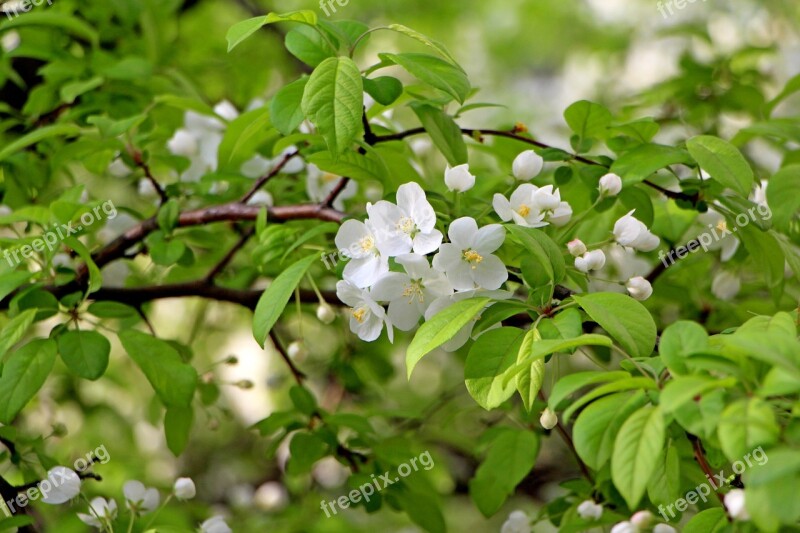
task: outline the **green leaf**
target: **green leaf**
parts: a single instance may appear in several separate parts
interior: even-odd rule
[[[466,386],[470,394],[480,406],[487,410],[496,408],[512,396],[515,389],[515,383],[503,383],[503,375],[517,360],[525,333],[522,329],[505,327],[488,331],[476,340],[469,352],[465,365],[464,373]]]
[[[648,481],[656,468],[657,462],[662,453],[665,439],[665,429],[663,416],[659,409],[647,405],[631,415],[621,428],[615,440],[614,449],[612,456],[611,469],[612,480],[631,510],[636,509],[645,491]]]
[[[0,362],[4,359],[6,352],[19,342],[33,323],[38,309],[29,309],[19,314],[13,318],[5,325],[0,333]]]
[[[80,127],[70,124],[53,125],[40,127],[18,139],[5,145],[0,152],[0,162],[5,161],[8,157],[21,150],[48,138],[60,136],[73,136],[78,135],[81,131]]]
[[[94,115],[87,118],[87,123],[92,124],[97,126],[102,136],[108,139],[117,137],[125,133],[138,126],[147,119],[147,115],[143,114],[139,114],[124,119],[118,120],[112,119],[107,116]]]
[[[707,392],[721,388],[728,388],[736,386],[738,382],[737,378],[717,379],[700,375],[692,375],[671,380],[667,383],[661,393],[659,403],[663,412],[669,414],[675,411],[690,401],[698,401],[701,396]]]
[[[282,135],[287,136],[294,132],[300,125],[305,118],[301,105],[304,92],[309,79],[308,77],[303,77],[285,86],[276,93],[270,103],[270,112],[274,126]]]
[[[168,447],[176,457],[181,455],[186,448],[188,443],[194,419],[194,411],[192,407],[173,407],[166,408],[164,423],[165,435]]]
[[[102,287],[102,274],[93,259],[90,251],[80,240],[73,236],[65,237],[63,242],[77,253],[85,263],[89,273],[89,281],[88,294],[94,293]]]
[[[659,341],[659,351],[662,359],[673,375],[679,375],[687,373],[686,358],[692,353],[701,351],[709,345],[709,336],[705,329],[697,323],[688,321],[678,321],[665,329]]]
[[[752,169],[747,161],[738,149],[728,142],[713,136],[698,136],[687,140],[687,148],[700,167],[721,184],[734,190],[744,197],[749,196],[755,177]]]
[[[228,31],[226,37],[229,52],[261,28],[266,25],[278,22],[297,22],[314,26],[317,22],[317,16],[315,12],[310,10],[302,10],[283,14],[271,13],[265,16],[256,17],[242,21],[233,25]]]
[[[323,38],[321,33],[313,28],[308,26],[300,26],[288,32],[285,39],[285,45],[288,51],[304,63],[313,67],[317,66],[325,60],[337,56],[337,51],[333,46],[329,39]]]
[[[363,97],[363,83],[359,69],[351,59],[345,57],[327,58],[315,69],[306,85],[302,101],[302,112],[315,124],[327,143],[330,152],[336,155],[344,153],[362,133]]]
[[[784,167],[770,177],[766,193],[769,206],[773,216],[772,220],[775,227],[786,232],[789,228],[791,221],[795,219],[800,211],[800,195],[796,194],[797,190],[797,185],[800,180],[800,163]]]
[[[293,386],[289,392],[290,397],[293,404],[298,411],[308,416],[311,416],[316,413],[318,408],[316,400],[309,390],[301,386]]]
[[[629,186],[644,181],[659,170],[675,164],[691,164],[692,160],[689,153],[683,150],[668,146],[653,144],[645,144],[625,153],[611,166],[610,171],[618,175],[622,178],[624,186]]]
[[[750,255],[773,297],[777,302],[782,292],[785,278],[784,274],[785,256],[774,231],[764,232],[752,225],[741,226],[737,234],[746,250]]]
[[[47,339],[37,339],[24,346],[11,355],[4,366],[0,382],[0,423],[7,425],[11,424],[18,414],[35,395],[44,384],[54,365],[57,350],[55,341]]]
[[[483,462],[478,468],[474,477],[470,482],[470,495],[478,508],[484,516],[488,517],[496,513],[502,506],[508,497],[533,468],[539,449],[539,437],[534,433],[523,430],[505,429],[492,443]]]
[[[67,331],[58,337],[58,344],[59,352],[66,366],[79,377],[89,380],[99,379],[105,372],[108,366],[111,347],[110,342],[102,335],[94,331]]]
[[[647,492],[648,496],[653,504],[658,505],[668,505],[674,502],[682,496],[681,491],[681,483],[680,460],[676,446],[670,443],[667,447],[662,455],[657,462],[657,466],[653,476],[648,480]]]
[[[169,234],[177,227],[180,213],[180,207],[178,201],[174,199],[171,199],[159,208],[157,219],[158,224],[162,231]]]
[[[537,360],[543,359],[552,353],[565,352],[581,346],[603,346],[610,347],[613,343],[608,337],[601,335],[583,335],[579,337],[571,339],[554,339],[540,340],[532,345],[528,357],[508,370],[504,379],[504,385],[508,383],[531,363]]]
[[[255,339],[263,349],[270,331],[279,318],[296,288],[312,264],[318,260],[318,256],[312,255],[300,260],[289,267],[278,276],[261,296],[254,313],[253,332]]]
[[[652,354],[656,340],[657,330],[655,322],[647,309],[639,302],[625,295],[614,293],[594,293],[582,295],[574,295],[573,298],[587,314],[613,337],[631,357],[648,357]]]
[[[728,406],[723,412],[718,427],[718,435],[720,442],[720,446],[726,457],[731,461],[739,460],[747,453],[760,446],[768,446],[774,444],[778,439],[781,432],[771,405],[758,397],[740,400]]]
[[[591,468],[597,470],[603,467],[611,457],[615,439],[620,429],[629,416],[646,404],[647,400],[644,392],[638,391],[632,394],[627,392],[609,395],[594,402],[581,412],[574,423],[573,438],[576,451],[583,461]]]
[[[595,103],[583,100],[570,105],[564,112],[564,117],[571,130],[582,139],[593,138],[601,139],[605,137],[613,117],[606,107]]]
[[[491,300],[488,298],[472,298],[459,301],[441,311],[425,322],[418,330],[408,348],[406,356],[407,374],[409,379],[417,363],[427,354],[449,341],[465,326],[476,317]]]
[[[470,92],[471,86],[467,77],[463,70],[449,62],[430,55],[413,53],[397,54],[390,54],[384,53],[378,55],[382,60],[397,64],[421,81],[441,90],[455,98],[458,102],[463,104]]]
[[[516,387],[523,401],[525,409],[530,413],[541,389],[543,383],[545,371],[545,364],[544,359],[538,359],[531,364],[529,371],[520,373],[517,377]],[[528,331],[518,352],[517,359],[518,363],[530,357],[535,342],[541,341],[541,336],[536,328]]]
[[[644,377],[632,377],[625,379],[617,380],[599,387],[584,395],[563,412],[562,419],[564,424],[568,423],[574,413],[582,407],[592,402],[597,399],[609,394],[622,391],[635,390],[657,390],[658,386],[652,379]]]
[[[368,78],[363,78],[364,89],[375,101],[384,106],[388,106],[395,102],[403,93],[403,84],[396,78],[388,76],[383,76],[372,79]]]
[[[468,162],[467,147],[460,128],[452,118],[441,110],[432,106],[424,104],[412,104],[412,108],[436,147],[437,147],[451,166],[457,166]]]
[[[190,407],[197,385],[198,378],[196,370],[191,365],[184,363],[179,353],[168,343],[144,333],[134,330],[123,330],[118,335],[125,350],[143,372],[161,400],[168,407]]]
[[[589,371],[587,372],[579,372],[562,377],[553,387],[548,400],[548,404],[551,409],[555,411],[563,408],[562,403],[570,396],[577,391],[587,386],[602,383],[612,382],[632,377],[629,373],[624,371],[605,371],[601,372],[595,371]]]
[[[28,26],[40,26],[63,29],[78,37],[88,40],[96,48],[99,42],[99,35],[97,31],[81,19],[63,12],[41,12],[29,12],[17,17],[3,21],[0,25],[0,33],[13,28]]]
[[[321,170],[339,176],[347,176],[356,180],[374,180],[383,181],[389,174],[387,167],[379,155],[373,150],[368,150],[365,155],[355,151],[348,151],[336,157],[328,151],[317,152],[308,156],[307,161],[317,166]]]
[[[391,30],[401,33],[418,41],[435,50],[454,65],[458,67],[458,63],[445,46],[412,29],[400,24],[391,24],[387,27]]]
[[[61,87],[60,92],[61,101],[68,104],[73,104],[78,97],[83,94],[91,91],[101,86],[106,80],[101,76],[97,76],[87,80],[68,83]]]
[[[0,275],[0,302],[10,294],[24,284],[33,277],[34,273],[23,271],[11,272]]]
[[[263,107],[245,113],[230,122],[218,149],[219,170],[237,172],[243,163],[252,157],[255,153],[257,148],[272,136],[276,135],[273,129],[268,107]]]
[[[683,533],[721,533],[728,530],[730,525],[727,514],[723,508],[712,508],[700,512],[689,520],[683,529]]]
[[[314,434],[304,433],[299,432],[294,434],[289,446],[290,456],[287,466],[287,474],[295,475],[308,473],[316,462],[327,455],[328,447],[324,441],[318,436]]]

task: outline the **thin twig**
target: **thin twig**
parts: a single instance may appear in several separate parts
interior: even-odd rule
[[[282,169],[295,157],[300,153],[297,149],[284,155],[284,157],[265,175],[258,179],[251,189],[240,199],[239,203],[245,204],[271,179],[281,172]]]
[[[233,247],[229,251],[212,269],[207,275],[205,279],[206,283],[211,284],[214,280],[231,262],[239,251],[244,247],[255,232],[255,228],[251,227],[242,233],[241,237]]]
[[[156,179],[155,179],[149,166],[144,160],[141,153],[138,150],[132,149],[131,152],[132,157],[137,166],[142,169],[147,179],[151,182],[159,197],[162,205],[168,201],[169,199],[164,190]]]
[[[274,330],[271,330],[269,334],[273,344],[289,368],[297,384],[302,387],[305,379],[305,374],[299,370],[291,359],[286,350],[278,338]]]
[[[335,187],[329,194],[321,203],[320,205],[325,208],[332,208],[334,203],[338,197],[344,190],[350,181],[350,177],[342,177]]]
[[[701,440],[696,436],[687,432],[686,433],[687,438],[692,444],[694,457],[708,479],[718,498],[724,507],[724,496],[718,492],[719,488],[714,481],[714,474],[705,457]]]

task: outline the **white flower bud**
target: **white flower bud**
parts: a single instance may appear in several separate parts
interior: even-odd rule
[[[544,159],[532,150],[528,150],[519,154],[515,159],[512,166],[513,175],[520,181],[529,181],[541,173],[544,165]]]
[[[140,196],[148,198],[157,196],[158,193],[153,184],[149,179],[145,178],[141,178],[138,183],[138,193]]]
[[[650,511],[644,510],[635,513],[631,518],[630,522],[639,528],[647,528],[652,522],[654,518],[653,514]]]
[[[666,524],[658,524],[652,529],[653,533],[677,533],[677,530],[671,526],[670,526]]]
[[[577,512],[580,517],[586,520],[599,520],[603,513],[603,505],[598,504],[591,500],[586,500],[580,504],[577,508]]]
[[[733,299],[739,292],[741,288],[741,283],[738,276],[728,271],[722,271],[713,278],[711,289],[713,294],[718,298],[725,301]]]
[[[631,211],[616,222],[614,228],[613,233],[616,241],[621,245],[625,247],[629,247],[644,252],[649,252],[657,248],[660,242],[659,238],[651,233],[644,223],[632,216],[635,211]]]
[[[571,255],[575,257],[579,257],[583,255],[587,252],[587,248],[585,244],[579,239],[571,240],[567,245],[568,249]]]
[[[620,176],[610,173],[602,177],[599,182],[599,189],[601,196],[608,197],[613,197],[618,195],[622,189],[623,184]]]
[[[575,267],[581,272],[586,273],[603,268],[606,262],[606,258],[604,252],[600,249],[585,253],[582,257],[575,258]]]
[[[724,496],[724,504],[729,515],[736,520],[748,521],[750,517],[746,509],[745,500],[745,491],[741,489],[733,489]]]
[[[5,33],[0,40],[0,46],[4,52],[8,53],[12,51],[20,45],[21,41],[20,35],[16,30]]]
[[[307,349],[302,341],[294,341],[288,346],[287,351],[290,358],[297,361],[302,361],[307,357],[308,353]]]
[[[627,290],[630,296],[639,301],[645,301],[652,295],[653,291],[652,284],[644,278],[640,276],[629,279],[626,285]]]
[[[540,423],[544,429],[551,430],[557,425],[558,421],[558,417],[549,407],[545,409],[540,417]]]
[[[628,521],[625,521],[618,523],[611,528],[611,533],[639,533],[639,529],[635,525]]]
[[[274,203],[272,195],[268,191],[259,190],[247,201],[247,205],[256,206],[263,206],[272,207]]]
[[[470,173],[468,163],[451,168],[448,166],[445,172],[445,183],[450,191],[465,192],[474,187],[476,179],[475,176]]]
[[[175,155],[190,158],[197,154],[198,150],[198,145],[197,140],[193,134],[187,130],[183,129],[179,129],[175,133],[172,138],[168,141],[167,146],[170,152]]]
[[[192,479],[187,477],[179,478],[175,481],[173,490],[176,498],[180,500],[188,500],[193,499],[196,495],[196,488]]]
[[[501,533],[531,533],[530,520],[526,514],[523,511],[517,510],[510,513],[508,518],[503,524],[501,528]]]
[[[330,324],[334,322],[336,318],[336,314],[332,307],[326,303],[324,303],[317,307],[316,315],[319,320],[324,324]]]
[[[229,122],[235,120],[239,115],[239,113],[232,103],[226,100],[224,100],[215,105],[214,112]]]

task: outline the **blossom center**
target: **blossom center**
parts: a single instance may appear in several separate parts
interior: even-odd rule
[[[404,217],[399,220],[397,224],[397,228],[404,233],[411,235],[416,231],[416,225],[413,219],[409,217]]]
[[[716,228],[722,232],[726,232],[728,228],[727,223],[724,219],[717,224]]]
[[[360,307],[356,309],[351,309],[351,314],[356,320],[359,324],[363,324],[366,318],[367,313],[367,309],[364,307]]]
[[[471,264],[473,270],[482,262],[484,258],[477,252],[473,250],[466,250],[463,254],[464,259]]]
[[[408,302],[409,304],[413,303],[415,299],[419,301],[419,303],[424,303],[424,293],[423,291],[424,287],[421,280],[412,280],[410,284],[406,286],[403,292],[403,297],[408,298]]]
[[[369,253],[375,249],[375,238],[371,235],[367,235],[369,236],[364,237],[359,240],[359,245],[364,253]]]
[[[531,210],[529,206],[528,206],[522,203],[517,210],[518,214],[522,217],[526,217],[530,214]]]
[[[329,183],[333,182],[337,180],[338,176],[335,175],[330,173],[325,173],[321,178],[321,180],[325,183]]]

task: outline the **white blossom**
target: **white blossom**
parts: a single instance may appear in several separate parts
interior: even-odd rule
[[[215,516],[201,523],[200,529],[202,533],[232,533],[232,530],[225,521],[223,517],[219,516]]]
[[[20,45],[21,41],[20,35],[16,30],[12,30],[5,33],[0,40],[0,46],[5,53],[8,53],[14,50]]]
[[[129,168],[122,159],[121,157],[117,157],[108,165],[107,170],[113,177],[118,178],[126,178],[132,173],[132,169]]]
[[[736,488],[728,492],[724,497],[724,504],[729,515],[736,520],[746,521],[750,519],[750,517],[745,504],[745,490]]]
[[[566,202],[561,200],[560,191],[554,189],[552,185],[547,185],[538,189],[534,195],[534,202],[535,206],[544,216],[545,221],[558,227],[562,226],[568,223],[572,216],[573,211],[570,205]]]
[[[77,515],[82,522],[92,527],[99,529],[103,529],[107,523],[111,522],[116,518],[118,510],[116,502],[114,499],[107,500],[101,497],[97,497],[92,499],[89,505],[89,514],[79,513]]]
[[[587,247],[580,239],[576,239],[571,241],[567,245],[570,254],[574,257],[579,257],[583,255],[587,252]]]
[[[174,485],[173,490],[176,498],[180,500],[188,500],[193,499],[196,495],[196,488],[192,479],[187,477],[183,477],[177,479]]]
[[[447,167],[444,180],[449,191],[465,192],[474,187],[477,178],[470,172],[468,164],[462,164],[453,168]]]
[[[159,194],[151,180],[147,178],[141,178],[138,183],[138,194],[145,198],[153,198]]]
[[[170,139],[167,144],[168,149],[172,154],[188,158],[196,156],[199,148],[197,138],[189,130],[183,129],[178,129]]]
[[[397,263],[403,266],[407,273],[391,272],[383,276],[372,288],[371,295],[376,301],[389,301],[388,316],[394,326],[403,331],[409,331],[415,327],[429,306],[438,298],[453,294],[453,288],[443,273],[432,268],[424,256],[413,254],[406,254],[396,258]]]
[[[523,511],[517,510],[512,512],[503,524],[501,528],[501,533],[531,533],[530,521],[527,515]]]
[[[591,500],[585,500],[577,508],[577,512],[580,517],[586,520],[598,520],[602,517],[603,511],[603,506]]]
[[[677,530],[671,526],[670,526],[666,524],[658,524],[653,528],[652,532],[655,533],[677,533]]]
[[[553,429],[558,423],[558,416],[548,406],[542,413],[540,417],[540,423],[544,429],[549,430]]]
[[[647,528],[654,521],[654,516],[651,512],[646,510],[642,510],[637,512],[633,514],[630,520],[632,524],[639,528]]]
[[[645,224],[632,216],[635,211],[631,211],[618,220],[615,224],[613,232],[615,238],[618,243],[623,246],[632,248],[644,252],[648,252],[657,248],[660,242],[659,238],[651,233],[648,229]]]
[[[373,285],[380,277],[389,272],[388,257],[383,255],[378,247],[378,240],[375,230],[370,221],[362,222],[355,220],[348,220],[340,227],[335,239],[335,243],[341,254],[350,259],[343,272],[343,278],[361,289]]]
[[[256,206],[262,206],[271,207],[275,204],[272,196],[268,191],[259,190],[247,201],[247,205]]]
[[[277,511],[285,507],[289,502],[289,495],[285,486],[278,482],[273,481],[262,484],[255,492],[254,497],[254,501],[258,508],[267,511]]]
[[[727,262],[731,260],[736,253],[740,245],[740,241],[730,229],[728,225],[727,220],[724,216],[714,209],[710,209],[705,213],[699,215],[698,220],[707,226],[709,233],[715,234],[719,237],[713,239],[708,249],[714,251],[720,250],[720,261]]]
[[[587,252],[582,256],[576,258],[574,263],[577,270],[584,273],[587,273],[591,271],[602,269],[606,262],[606,256],[602,250],[595,250],[593,251]]]
[[[637,300],[642,301],[647,300],[652,295],[653,291],[651,283],[643,277],[639,276],[629,279],[625,286],[630,296]]]
[[[620,176],[610,173],[603,176],[599,181],[599,190],[602,197],[614,197],[618,195],[622,189],[623,184]]]
[[[439,249],[443,238],[442,233],[435,228],[436,220],[435,211],[428,201],[422,188],[414,181],[399,186],[397,193],[397,204],[386,201],[366,205],[370,222],[374,225],[379,239],[378,245],[382,254],[393,257],[412,252],[423,255],[434,252]]]
[[[737,275],[729,271],[721,271],[713,277],[711,289],[712,293],[718,298],[726,301],[731,300],[738,294],[741,289],[741,281]]]
[[[544,165],[544,159],[532,150],[528,150],[519,154],[515,159],[512,166],[512,171],[515,178],[521,181],[529,181],[541,173]]]
[[[134,480],[126,482],[123,486],[123,493],[125,497],[127,507],[133,512],[140,515],[148,513],[154,510],[158,507],[160,500],[160,496],[156,488],[146,488],[141,482]]]
[[[493,254],[503,243],[505,238],[505,230],[501,225],[493,224],[479,229],[475,220],[469,217],[462,217],[452,222],[448,232],[450,243],[442,244],[440,252],[433,259],[433,267],[446,274],[454,289],[461,291],[479,288],[490,290],[498,289],[508,278],[508,272],[502,261]]]
[[[535,193],[539,188],[531,184],[522,184],[514,191],[509,199],[505,198],[502,194],[496,193],[493,198],[493,208],[503,222],[507,222],[512,220],[517,224],[523,226],[536,228],[548,225],[544,220],[544,214],[537,207],[535,197]]]
[[[389,340],[393,342],[393,327],[386,314],[385,310],[372,297],[368,291],[362,289],[347,281],[338,281],[337,286],[337,296],[342,302],[350,307],[350,330],[364,341],[371,342],[379,337],[385,324]]]
[[[48,471],[47,480],[53,489],[46,494],[42,492],[42,502],[48,504],[57,505],[65,503],[74,498],[80,493],[81,487],[81,481],[78,475],[72,470],[63,466],[56,466]]]
[[[624,521],[614,525],[611,530],[611,533],[639,533],[639,529],[633,524],[629,521]]]

